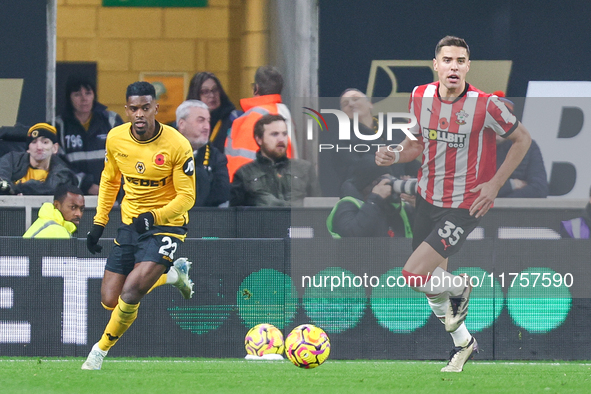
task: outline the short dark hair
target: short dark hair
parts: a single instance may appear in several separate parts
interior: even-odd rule
[[[83,88],[90,90],[94,93],[94,97],[93,108],[97,101],[96,87],[92,80],[86,76],[74,74],[69,76],[66,82],[66,93],[65,108],[67,113],[74,113],[74,108],[71,101],[71,94],[79,91]]]
[[[80,188],[71,184],[60,184],[56,189],[54,195],[54,201],[58,201],[62,204],[68,194],[66,193],[70,193],[78,195],[84,195],[84,194]]]
[[[283,87],[283,78],[281,74],[278,69],[272,66],[266,65],[258,68],[255,74],[255,84],[257,87],[257,95],[281,94]]]
[[[264,132],[264,126],[274,122],[277,121],[284,121],[285,123],[286,119],[283,116],[274,114],[269,114],[262,116],[255,124],[253,134],[254,132],[254,136],[259,138],[263,138]]]
[[[131,84],[127,87],[126,94],[126,100],[133,96],[151,96],[156,100],[156,92],[154,87],[151,83],[144,81],[139,81]]]
[[[438,55],[442,47],[447,46],[452,46],[461,47],[465,48],[467,52],[468,58],[470,57],[470,50],[468,45],[464,39],[458,37],[452,36],[446,36],[440,40],[436,46],[435,51],[435,58]]]

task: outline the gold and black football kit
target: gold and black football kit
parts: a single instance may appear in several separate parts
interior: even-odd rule
[[[173,128],[156,122],[156,135],[148,141],[141,141],[135,138],[131,130],[131,122],[113,128],[109,133],[106,142],[105,166],[102,174],[96,214],[93,223],[105,226],[108,221],[108,214],[116,199],[123,177],[125,196],[121,205],[122,223],[131,224],[133,219],[142,213],[151,212],[154,216],[154,226],[184,226],[188,221],[188,211],[195,203],[195,187],[193,151],[188,140]]]
[[[117,238],[106,262],[105,271],[126,276],[130,274],[138,263],[153,262],[171,268],[179,251],[179,245],[186,235],[186,230],[183,226],[188,222],[188,211],[195,203],[195,167],[192,149],[188,140],[173,128],[156,122],[156,133],[150,140],[141,141],[134,137],[130,123],[115,127],[107,134],[105,164],[102,174],[93,231],[98,227],[97,240],[108,221],[108,215],[116,199],[123,177],[125,196],[121,205],[121,214],[124,225],[118,229]],[[99,342],[95,345],[82,369],[99,369],[106,351],[112,347],[134,321],[138,312],[139,302],[129,303],[122,299],[120,292],[117,304],[114,308],[111,317]],[[134,218],[152,216],[154,220],[142,231],[133,223]],[[167,283],[168,275],[162,275],[151,288]],[[97,251],[95,242],[89,232],[89,251]],[[186,283],[192,294],[192,285],[185,269]],[[175,266],[175,271],[180,278],[180,272]],[[135,276],[136,283],[140,283]]]

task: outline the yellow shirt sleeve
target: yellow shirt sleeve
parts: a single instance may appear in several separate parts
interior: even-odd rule
[[[97,211],[94,220],[94,224],[106,226],[109,220],[109,213],[115,203],[121,184],[121,173],[114,158],[111,147],[112,141],[108,135],[106,142],[106,149],[104,169],[102,173],[99,188],[99,192],[97,202]]]

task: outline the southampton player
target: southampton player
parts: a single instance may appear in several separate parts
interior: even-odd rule
[[[108,214],[116,199],[123,176],[125,196],[121,204],[121,211],[123,226],[119,228],[114,246],[107,260],[101,291],[102,302],[106,309],[114,310],[99,342],[95,344],[82,368],[96,370],[101,368],[102,362],[108,351],[135,320],[141,298],[154,287],[166,282],[165,271],[179,281],[177,285],[186,298],[190,298],[193,284],[188,279],[189,262],[185,259],[174,260],[179,253],[179,244],[185,239],[189,210],[195,203],[195,187],[193,151],[187,139],[173,128],[159,123],[155,119],[158,109],[154,87],[146,82],[136,82],[128,86],[126,94],[126,113],[130,122],[113,128],[107,135],[105,165],[102,175],[94,224],[87,238],[88,249],[94,254],[103,248],[97,244],[108,221]]]
[[[437,44],[433,64],[439,80],[433,83],[415,87],[410,98],[410,113],[416,117],[417,123],[411,130],[418,140],[413,140],[407,137],[400,152],[391,152],[383,146],[376,154],[376,163],[381,166],[413,160],[422,153],[422,163],[419,175],[417,203],[413,233],[413,252],[402,270],[408,285],[417,291],[425,293],[435,315],[445,324],[445,328],[452,336],[454,345],[449,362],[442,372],[461,372],[465,363],[473,353],[478,351],[477,343],[464,325],[471,289],[469,278],[465,276],[458,277],[447,272],[448,257],[456,253],[484,214],[490,209],[499,190],[524,157],[530,145],[531,138],[528,132],[509,110],[494,96],[483,92],[466,83],[465,78],[470,66],[468,45],[463,39],[447,36]],[[495,133],[513,142],[506,159],[496,173],[496,152]]]

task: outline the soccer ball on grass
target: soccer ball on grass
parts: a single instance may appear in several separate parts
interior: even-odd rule
[[[246,335],[245,340],[245,348],[248,355],[256,356],[260,357],[269,354],[277,354],[282,355],[284,352],[284,341],[282,332],[274,326],[270,324],[260,324],[251,328]]]
[[[308,369],[317,367],[323,363],[328,357],[330,353],[330,342],[326,333],[320,328],[310,324],[303,324],[293,329],[287,337],[285,341],[285,347],[286,355],[293,364],[299,367]]]

